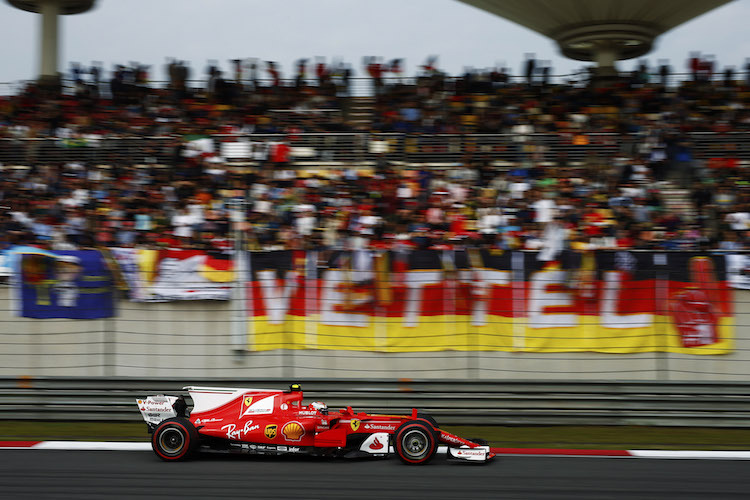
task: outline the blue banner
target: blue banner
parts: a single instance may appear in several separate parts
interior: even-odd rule
[[[114,291],[112,275],[101,253],[96,250],[51,251],[26,247],[17,247],[10,250],[14,255],[14,270],[20,296],[20,315],[24,317],[37,318],[97,319],[115,316]]]

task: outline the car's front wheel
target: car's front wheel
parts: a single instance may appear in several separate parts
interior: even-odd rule
[[[175,461],[182,460],[190,456],[197,446],[199,437],[196,428],[185,418],[178,417],[163,421],[155,429],[152,436],[152,447],[154,451],[162,460],[169,461]]]
[[[438,440],[434,429],[428,422],[412,421],[403,424],[396,430],[394,444],[396,452],[400,460],[405,463],[415,465],[427,464],[433,457],[437,449]]]

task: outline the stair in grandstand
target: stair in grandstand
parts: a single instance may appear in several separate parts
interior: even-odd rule
[[[660,196],[666,212],[672,212],[688,216],[694,215],[695,209],[690,198],[690,190],[681,188],[677,186],[671,181],[663,181],[660,183]]]
[[[350,98],[347,115],[349,123],[357,130],[366,131],[370,131],[373,120],[373,116],[375,101],[375,97],[365,96],[355,96]]]

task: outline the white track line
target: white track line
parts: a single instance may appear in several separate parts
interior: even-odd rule
[[[87,451],[152,451],[151,442],[99,442],[61,441],[44,441],[28,446],[2,446],[0,450],[13,450],[26,449],[49,450]],[[682,450],[678,451],[668,450],[627,450],[631,458],[670,459],[712,459],[735,460],[750,460],[750,451],[712,451]],[[629,458],[621,456],[616,457],[603,455],[590,455],[580,454],[576,455],[556,454],[550,449],[549,453],[514,455],[512,456],[541,456],[601,458]],[[444,455],[447,451],[447,446],[439,446],[437,452]],[[394,454],[395,450],[391,447],[390,452]]]
[[[750,460],[750,451],[699,451],[683,450],[679,451],[665,450],[628,450],[633,456],[639,458],[679,459],[720,459],[743,460]]]
[[[150,442],[80,442],[72,441],[44,441],[32,446],[31,449],[56,450],[66,450],[109,451],[151,451],[152,449]]]

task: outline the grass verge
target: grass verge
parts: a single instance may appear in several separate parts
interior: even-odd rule
[[[468,438],[484,438],[494,447],[523,448],[621,449],[712,450],[750,450],[750,429],[614,426],[546,426],[524,427],[496,426],[443,426],[444,430]],[[89,422],[67,422],[53,421],[45,422],[5,421],[0,426],[0,441],[27,440],[128,441],[148,441],[148,436],[145,423]]]

